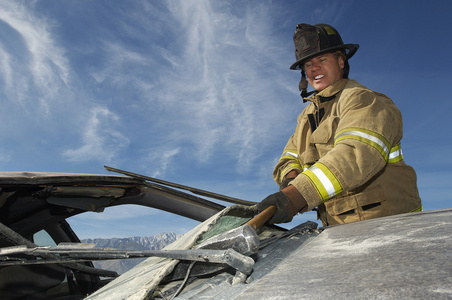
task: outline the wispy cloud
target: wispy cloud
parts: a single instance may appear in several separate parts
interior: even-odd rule
[[[162,148],[159,152],[149,154],[148,158],[145,160],[153,165],[157,165],[159,167],[155,170],[152,170],[152,176],[157,177],[159,177],[167,173],[168,168],[172,166],[172,162],[175,156],[176,156],[181,152],[180,148],[173,149],[164,147],[162,147]]]
[[[9,151],[5,151],[4,149],[0,148],[0,162],[9,162],[11,159],[11,154],[9,154]]]
[[[15,1],[1,1],[0,6],[0,20],[8,34],[0,49],[1,65],[6,96],[11,101],[20,101],[25,111],[37,109],[42,113],[47,114],[63,88],[69,84],[69,66],[62,47],[56,42],[51,33],[52,22],[45,18],[40,18],[31,13],[27,6]],[[29,97],[31,92],[34,97]]]
[[[82,132],[82,144],[79,148],[65,150],[62,155],[73,161],[80,162],[94,160],[109,163],[129,144],[129,139],[115,129],[119,121],[119,117],[104,107],[99,107],[92,109],[91,113]]]
[[[261,144],[271,145],[285,124],[274,120],[283,120],[290,106],[282,101],[281,86],[288,97],[297,92],[288,87],[286,75],[281,75],[281,69],[287,69],[280,46],[281,37],[273,34],[272,11],[268,2],[254,3],[252,9],[245,3],[238,14],[235,6],[227,2],[188,1],[168,1],[165,6],[154,2],[134,3],[125,10],[111,9],[112,3],[102,2],[96,4],[110,12],[99,19],[94,10],[89,12],[89,31],[78,28],[79,39],[64,38],[67,24],[37,14],[33,7],[37,1],[21,5],[10,0],[0,3],[0,18],[8,27],[8,36],[13,42],[0,44],[0,66],[3,72],[4,92],[10,101],[18,101],[26,111],[38,112],[31,121],[55,132],[54,136],[65,135],[65,144],[56,147],[65,149],[62,156],[73,163],[100,160],[106,162],[119,159],[130,144],[134,144],[134,163],[141,161],[151,162],[153,171],[160,175],[176,167],[183,160],[195,161],[199,164],[217,163],[218,159],[234,163],[238,172],[247,173],[269,148]],[[166,158],[153,159],[148,153],[162,153],[162,145],[168,150]],[[22,113],[16,104],[10,104],[17,114]],[[72,19],[70,24],[80,24],[79,20]],[[86,45],[76,41],[89,41]]]
[[[101,83],[108,79],[110,84],[119,84],[126,85],[134,82],[134,80],[139,79],[140,71],[149,67],[148,57],[145,56],[136,51],[131,50],[125,45],[115,42],[106,40],[108,41],[103,41],[101,46],[105,54],[106,59],[105,62],[105,67],[101,68],[93,69],[91,73],[92,77],[96,80],[97,83]],[[127,70],[127,72],[123,71]]]
[[[216,158],[218,151],[237,162],[237,168],[248,169],[262,153],[262,140],[270,141],[280,125],[266,120],[282,117],[281,103],[273,100],[278,98],[277,90],[279,82],[283,82],[284,78],[277,79],[268,77],[268,72],[280,70],[279,48],[275,46],[277,42],[271,34],[271,24],[264,22],[272,12],[263,4],[247,11],[245,4],[244,13],[239,15],[233,13],[234,8],[226,3],[214,3],[210,1],[170,1],[169,9],[176,24],[177,34],[173,33],[177,50],[166,54],[174,69],[163,75],[160,81],[161,90],[157,91],[157,98],[168,113],[173,125],[168,127],[171,139],[180,145],[188,145],[194,151],[190,154],[200,162]],[[155,106],[155,96],[152,100]]]
[[[289,88],[284,76],[269,77],[270,73],[280,73],[282,65],[287,70],[286,63],[281,61],[280,37],[272,36],[271,9],[266,2],[249,9],[243,3],[243,13],[237,14],[235,7],[227,2],[188,1],[168,1],[166,8],[156,3],[135,4],[124,11],[115,11],[116,15],[108,16],[113,20],[104,20],[110,27],[102,23],[92,25],[92,30],[102,32],[102,38],[93,47],[102,59],[84,69],[93,80],[84,82],[102,89],[109,87],[111,95],[107,102],[99,103],[122,118],[138,120],[146,130],[148,138],[143,133],[133,132],[128,136],[132,143],[139,138],[143,148],[135,151],[146,154],[140,158],[152,162],[152,169],[160,175],[178,163],[178,159],[194,160],[201,165],[217,161],[220,152],[223,160],[235,161],[238,172],[246,172],[267,148],[262,147],[263,142],[270,143],[284,126],[283,122],[267,122],[271,120],[284,118],[284,108],[288,105],[280,102],[280,86],[286,87],[286,93],[293,95],[294,89]],[[161,153],[162,144],[172,159],[150,159],[148,153]],[[84,151],[85,146],[74,152],[69,152],[74,159],[81,159],[83,155],[75,155]],[[105,30],[111,27],[111,33]]]

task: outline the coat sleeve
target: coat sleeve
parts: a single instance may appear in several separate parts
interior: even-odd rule
[[[294,134],[290,137],[277,164],[274,169],[273,174],[273,178],[279,186],[283,180],[288,173],[294,170],[298,173],[303,173],[303,168],[300,163],[298,150],[297,145],[298,144],[297,139],[298,134],[297,133],[300,129],[300,120],[304,112],[298,117],[298,124]]]
[[[304,197],[308,204],[309,211],[322,203],[341,194],[362,186],[384,168],[390,159],[391,152],[398,149],[402,134],[402,123],[401,114],[390,98],[365,88],[354,88],[344,89],[338,103],[338,120],[334,138],[334,147],[317,162],[291,182]],[[311,138],[312,143],[316,144],[315,133]],[[322,126],[322,122],[316,130],[322,130]]]
[[[276,166],[273,173],[273,178],[279,186],[287,174],[295,169],[299,174],[303,171],[298,159],[297,150],[293,141],[294,137],[295,136],[291,136]]]

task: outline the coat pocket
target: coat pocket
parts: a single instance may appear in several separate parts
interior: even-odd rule
[[[330,216],[335,222],[337,224],[347,223],[379,217],[385,209],[385,197],[379,186],[376,186],[359,193],[349,194],[338,198],[332,199],[324,203],[326,210]]]
[[[319,126],[311,135],[310,142],[313,144],[325,144],[332,140],[333,136],[333,124],[334,118],[330,118],[323,121]]]
[[[370,189],[356,195],[355,196],[357,200],[359,213],[362,214],[362,219],[365,220],[380,217],[387,215],[388,206],[387,208],[388,203],[384,193],[378,184],[377,186],[370,188]]]

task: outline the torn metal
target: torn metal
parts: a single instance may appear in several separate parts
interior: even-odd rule
[[[243,255],[232,249],[222,250],[194,249],[196,250],[155,250],[139,251],[119,250],[103,248],[91,248],[87,249],[83,244],[80,247],[73,243],[71,248],[66,244],[55,247],[39,247],[29,248],[25,246],[21,246],[7,247],[0,249],[0,267],[16,265],[31,265],[42,264],[69,263],[99,260],[122,259],[149,257],[158,257],[169,258],[186,261],[192,261],[219,264],[225,264],[244,274],[249,274],[253,271],[254,260],[247,256]],[[19,254],[34,256],[42,259],[24,259],[10,256]]]

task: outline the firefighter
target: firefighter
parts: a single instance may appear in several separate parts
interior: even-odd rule
[[[339,224],[422,210],[414,169],[405,163],[402,154],[401,141],[403,133],[401,113],[391,99],[348,78],[349,68],[348,60],[354,55],[359,48],[359,44],[344,44],[341,37],[335,28],[326,24],[299,24],[293,36],[295,48],[296,61],[289,69],[301,70],[301,79],[299,87],[303,100],[310,103],[298,117],[295,133],[290,137],[273,172],[274,179],[280,187],[280,191],[269,196],[256,205],[259,212],[274,204],[278,210],[269,223],[279,223],[290,222],[295,214],[315,210],[323,226]],[[307,81],[316,90],[307,93]]]

